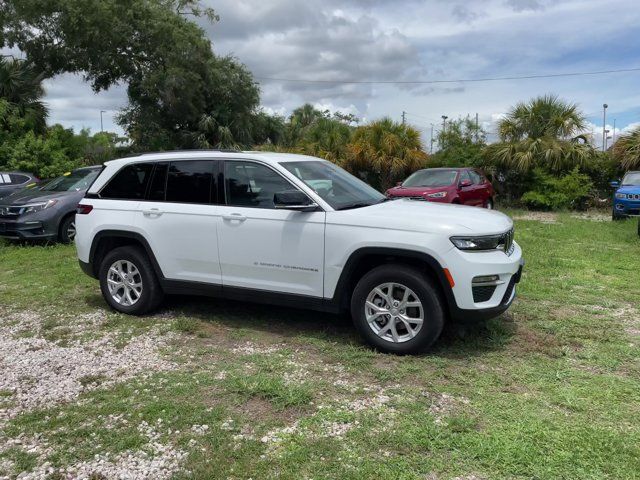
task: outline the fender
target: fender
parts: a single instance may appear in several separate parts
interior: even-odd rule
[[[380,247],[363,247],[352,252],[345,265],[340,276],[335,289],[332,303],[336,305],[345,305],[348,300],[347,296],[351,290],[349,287],[353,276],[361,260],[368,256],[383,256],[421,261],[428,265],[430,272],[434,277],[444,296],[450,312],[453,308],[458,308],[450,285],[444,273],[443,268],[437,260],[429,254],[418,251],[404,249]]]
[[[98,265],[95,265],[94,259],[98,245],[103,238],[122,238],[135,240],[142,245],[150,260],[156,274],[160,281],[164,281],[165,277],[162,271],[153,251],[145,237],[140,233],[124,230],[102,230],[95,235],[90,248],[89,261],[88,267],[83,267],[83,269],[88,268],[92,277],[97,278],[97,271]]]

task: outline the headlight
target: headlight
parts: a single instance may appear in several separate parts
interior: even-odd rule
[[[447,192],[445,191],[441,192],[439,192],[435,193],[427,194],[427,197],[434,198],[443,198],[447,196]]]
[[[626,199],[627,197],[628,196],[624,193],[615,193],[615,198],[620,199]]]
[[[461,250],[493,250],[498,249],[499,245],[504,241],[504,234],[500,234],[498,235],[471,237],[451,237],[450,239],[457,248]]]
[[[24,205],[21,212],[22,214],[35,213],[50,207],[56,204],[58,200],[53,199],[46,202],[36,203]]]

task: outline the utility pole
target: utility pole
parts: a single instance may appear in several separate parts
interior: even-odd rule
[[[433,152],[434,137],[433,139],[434,132],[434,125],[433,123],[429,124],[431,125],[430,144],[430,154],[434,153]]]
[[[475,137],[476,143],[478,143],[479,137],[479,130],[478,123],[479,125],[478,118],[478,113],[476,113],[475,120]]]
[[[615,142],[616,132],[616,120],[614,117],[613,125],[612,142],[612,147]]]
[[[102,110],[100,110],[100,118],[101,132],[103,132],[103,113],[106,113],[106,111]]]
[[[403,126],[405,124],[405,120],[406,112],[404,111],[402,111],[402,122]]]
[[[605,151],[606,137],[606,130],[605,132],[606,126],[606,110],[608,107],[607,103],[603,104],[603,122],[602,145],[602,149],[603,153]]]
[[[442,143],[441,148],[444,148],[444,144],[446,131],[446,121],[448,117],[446,115],[442,115],[441,117],[443,121],[442,134]]]

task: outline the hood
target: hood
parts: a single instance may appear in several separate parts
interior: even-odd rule
[[[627,186],[622,186],[616,190],[619,193],[625,193],[640,194],[640,186],[630,185],[625,185]]]
[[[11,206],[18,206],[30,203],[34,203],[54,199],[67,198],[74,194],[83,194],[83,192],[49,192],[40,190],[36,188],[34,189],[28,189],[19,191],[5,197],[0,200],[0,204]]]
[[[430,187],[424,186],[408,187],[399,186],[389,189],[386,193],[397,196],[424,196],[425,194],[434,193],[442,191],[448,191],[453,186],[448,186]]]
[[[507,216],[497,211],[461,205],[402,199],[385,202],[367,207],[333,212],[327,215],[327,221],[334,224],[351,225],[378,228],[388,228],[407,231],[414,231],[452,235],[486,235],[502,233],[513,227],[513,221]]]

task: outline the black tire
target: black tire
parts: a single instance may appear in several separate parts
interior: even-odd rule
[[[380,351],[398,354],[410,354],[424,351],[433,345],[440,335],[444,326],[445,316],[443,305],[437,290],[428,277],[418,270],[404,265],[389,264],[377,267],[363,276],[355,287],[351,301],[351,309],[352,319],[356,328],[366,341]],[[424,315],[424,322],[414,337],[406,341],[397,343],[378,336],[369,325],[366,318],[365,305],[368,295],[378,286],[385,283],[396,283],[407,287],[413,291],[422,304]]]
[[[616,213],[614,209],[612,212],[612,221],[618,221],[626,219],[628,217],[625,215],[621,215]]]
[[[492,198],[488,198],[484,205],[484,208],[492,210],[496,208],[495,207],[494,201]]]
[[[99,270],[99,277],[101,291],[104,298],[109,305],[114,309],[120,312],[132,315],[142,315],[157,308],[162,302],[164,295],[151,263],[147,255],[142,248],[135,246],[124,246],[115,249],[105,255],[101,263]],[[109,268],[118,261],[127,261],[134,265],[137,269],[141,278],[142,288],[140,295],[132,305],[124,305],[117,302],[109,292],[108,283]]]
[[[74,215],[70,215],[64,218],[60,225],[59,229],[58,238],[61,243],[69,244],[73,242],[75,237],[75,213]]]

